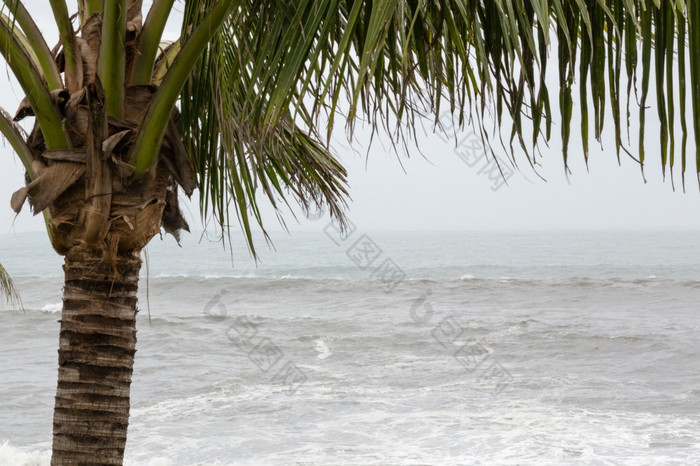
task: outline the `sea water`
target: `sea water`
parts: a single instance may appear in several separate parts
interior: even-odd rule
[[[171,236],[152,241],[141,276],[137,347],[126,465],[276,465],[421,465],[700,464],[700,231],[374,233],[355,230],[342,234],[329,224],[315,232],[272,233],[274,251],[259,240],[260,262],[252,262],[242,242],[227,246],[200,235],[187,235],[179,248]],[[0,237],[0,260],[16,279],[24,309],[3,308],[0,314],[0,465],[49,465],[62,283],[61,259],[52,252],[43,234],[8,234]]]

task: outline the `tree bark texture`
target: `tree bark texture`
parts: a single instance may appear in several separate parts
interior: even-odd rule
[[[136,339],[135,323],[139,272],[141,265],[140,251],[119,252],[113,257],[106,257],[104,253],[90,248],[74,247],[66,254],[64,267],[65,283],[59,346],[59,370],[53,428],[53,448],[52,465],[78,465],[87,464],[122,465],[126,441],[130,404],[130,387],[133,369]]]

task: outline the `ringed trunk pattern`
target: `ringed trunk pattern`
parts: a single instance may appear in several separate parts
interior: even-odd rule
[[[138,278],[141,262],[138,251],[124,252],[107,261],[101,252],[89,248],[75,247],[66,254],[64,267],[65,283],[60,335],[58,382],[53,426],[54,432],[52,465],[99,464],[122,465],[126,441],[130,404],[129,394],[135,353]]]

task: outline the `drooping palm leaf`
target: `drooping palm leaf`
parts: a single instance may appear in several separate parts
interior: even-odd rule
[[[204,215],[213,214],[222,227],[229,224],[228,206],[233,205],[254,254],[251,226],[253,222],[263,226],[257,199],[262,195],[276,208],[281,204],[288,204],[289,194],[306,209],[312,204],[326,204],[333,217],[344,223],[343,209],[347,195],[345,183],[345,170],[320,142],[315,130],[302,130],[289,110],[272,125],[265,125],[261,119],[243,118],[247,91],[256,83],[250,72],[251,44],[246,34],[235,29],[237,25],[230,20],[210,45],[198,63],[183,91],[181,103],[185,139],[188,150],[192,156],[202,192],[202,210]],[[191,3],[185,13],[184,32],[199,23],[206,9],[194,8]],[[239,9],[230,18],[238,17]]]
[[[597,1],[515,0],[488,2],[471,0],[417,1],[372,1],[308,0],[298,2],[240,1],[183,93],[184,121],[194,123],[185,133],[197,161],[197,168],[208,198],[203,206],[221,212],[221,221],[225,221],[224,187],[231,185],[243,223],[247,222],[246,208],[257,211],[250,187],[264,184],[258,177],[226,169],[223,163],[208,164],[206,160],[245,160],[252,168],[258,166],[266,134],[274,134],[290,123],[320,142],[329,134],[341,110],[351,132],[356,118],[368,118],[375,127],[385,127],[398,143],[411,134],[412,123],[422,115],[433,114],[436,120],[443,109],[451,109],[461,125],[471,118],[483,126],[490,120],[486,108],[492,108],[501,134],[509,137],[511,154],[521,153],[533,162],[536,144],[549,139],[553,124],[560,125],[566,163],[573,110],[572,87],[578,85],[584,157],[588,158],[588,138],[602,138],[607,105],[612,109],[616,154],[622,150],[644,162],[647,94],[656,93],[662,167],[673,169],[677,157],[673,121],[675,105],[680,104],[682,174],[686,167],[685,79],[690,79],[693,102],[700,102],[697,61],[692,59],[690,77],[685,76],[685,43],[692,58],[700,53],[699,22],[692,20],[700,8],[684,1],[620,0]],[[635,104],[640,89],[639,145],[634,150],[623,142],[625,120],[620,113],[625,102]],[[557,44],[560,118],[553,114],[545,75],[553,44]],[[185,25],[197,23],[202,2],[188,2]],[[692,111],[696,140],[700,134],[700,110]],[[674,102],[674,78],[682,72],[680,96]],[[656,80],[656,89],[648,89],[652,70]],[[623,66],[630,81],[624,93]],[[223,144],[221,138],[238,144]],[[222,125],[222,117],[232,121]],[[229,133],[221,136],[225,125]]]
[[[19,295],[15,288],[10,276],[0,263],[0,301],[7,300],[11,304],[20,302]]]

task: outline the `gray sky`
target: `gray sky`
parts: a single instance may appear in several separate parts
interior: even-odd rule
[[[426,122],[427,134],[419,138],[420,151],[411,149],[410,158],[401,157],[402,167],[388,142],[375,140],[366,160],[368,130],[358,128],[355,141],[351,144],[345,139],[342,127],[337,127],[335,149],[348,170],[352,199],[349,210],[350,220],[364,230],[458,230],[481,229],[513,230],[534,229],[700,229],[700,192],[694,173],[694,162],[690,161],[686,180],[687,194],[679,190],[680,172],[676,171],[676,193],[672,189],[670,181],[662,182],[658,149],[658,133],[650,127],[647,132],[647,150],[646,185],[635,162],[623,156],[622,166],[618,166],[614,148],[614,139],[610,130],[604,135],[603,146],[591,140],[589,173],[583,162],[580,137],[574,133],[571,144],[570,164],[573,174],[566,180],[558,139],[559,128],[555,122],[552,141],[549,147],[542,146],[542,166],[538,170],[546,182],[536,176],[519,150],[515,153],[521,169],[510,177],[507,186],[494,190],[494,181],[488,177],[491,167],[484,168],[485,160],[475,161],[478,140],[470,136],[471,129],[467,128],[458,134],[458,138],[467,141],[458,152],[453,141],[443,141]],[[9,206],[10,195],[23,184],[23,168],[6,141],[0,145],[0,232],[42,230],[41,216],[32,217],[27,207],[16,219]],[[21,96],[18,84],[8,81],[8,69],[0,83],[0,105],[13,115]],[[321,221],[303,220],[300,224],[287,215],[290,230],[321,230]],[[188,206],[193,229],[201,229],[196,203]],[[267,208],[268,229],[280,229],[271,210]],[[656,122],[655,109],[651,108],[647,120],[653,126]],[[495,147],[500,160],[507,160],[503,148]],[[40,27],[49,28],[50,18],[40,20]],[[572,132],[576,133],[581,122],[573,121]],[[637,129],[632,127],[632,139],[636,142]],[[636,143],[630,148],[636,154]]]

